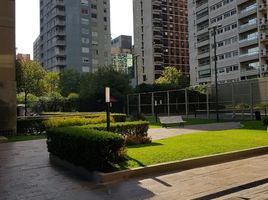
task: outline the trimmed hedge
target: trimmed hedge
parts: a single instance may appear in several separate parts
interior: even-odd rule
[[[116,133],[118,133],[122,135],[141,136],[147,136],[147,132],[149,127],[149,122],[145,121],[137,121],[135,122],[131,122],[115,123],[111,123],[110,126],[110,131]],[[94,129],[102,131],[102,130],[106,130],[106,124],[94,124],[90,125],[82,126],[83,129]]]
[[[149,122],[145,121],[136,121],[138,122],[133,122],[115,123],[111,123],[110,126],[110,131],[116,133],[123,135],[126,140],[126,143],[129,145],[145,143],[149,143],[151,142],[151,138],[148,137],[148,133],[147,133],[149,126]],[[107,129],[106,124],[94,124],[90,125],[83,126],[80,128],[87,129],[94,129],[102,131]]]
[[[47,120],[46,119],[43,123],[46,128],[62,127],[73,126],[81,126],[91,124],[96,124],[105,123],[106,121],[106,117],[107,116],[103,115],[95,118],[90,118],[72,117],[59,117],[51,118]],[[110,118],[111,122],[114,122],[113,118],[111,116]]]
[[[46,129],[46,128],[43,124],[43,119],[39,118],[32,118],[28,119],[18,119],[17,122],[17,133],[20,134],[39,134],[43,133]]]
[[[79,127],[65,127],[63,128],[52,128],[47,131],[47,141],[48,151],[52,154],[57,156],[62,159],[72,163],[76,165],[84,167],[89,170],[93,170],[108,171],[112,169],[113,165],[121,161],[125,158],[124,151],[124,139],[121,135],[109,132],[104,131],[100,131],[92,129],[86,129]]]

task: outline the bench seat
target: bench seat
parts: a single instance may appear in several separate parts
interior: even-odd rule
[[[159,118],[160,122],[163,127],[167,127],[168,124],[177,124],[183,126],[185,126],[183,125],[187,122],[183,120],[181,116],[162,116],[160,117]]]

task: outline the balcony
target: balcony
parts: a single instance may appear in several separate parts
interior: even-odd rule
[[[196,20],[196,24],[202,23],[203,22],[209,20],[209,17],[207,13],[206,15],[204,15]]]
[[[247,38],[239,41],[239,46],[240,48],[256,44],[258,43],[258,37],[257,36],[255,37]]]
[[[242,77],[244,76],[248,77],[246,76],[252,76],[259,75],[260,72],[259,69],[250,69],[252,70],[241,69],[241,72],[240,73]]]
[[[198,41],[197,43],[197,47],[199,47],[207,45],[210,43],[209,38],[206,40]]]
[[[198,53],[197,58],[198,59],[200,59],[205,58],[210,56],[210,52],[209,51],[206,51]]]
[[[245,62],[253,60],[257,60],[259,57],[259,51],[252,51],[254,52],[241,53],[239,57],[239,61],[241,62]]]
[[[257,11],[257,4],[253,4],[253,5],[247,7],[239,12],[238,17],[240,19],[251,15],[256,13]]]
[[[257,27],[257,19],[253,19],[255,20],[250,21],[247,23],[241,24],[239,27],[239,33],[245,32],[250,30],[258,28]]]

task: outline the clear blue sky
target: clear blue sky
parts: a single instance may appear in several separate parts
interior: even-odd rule
[[[37,37],[39,33],[39,0],[16,0],[16,41],[17,53],[26,53],[33,54],[33,42]],[[111,4],[111,29],[112,39],[122,34],[127,35],[133,35],[133,21],[132,0],[110,0]]]

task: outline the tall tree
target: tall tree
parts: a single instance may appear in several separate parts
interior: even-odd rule
[[[58,92],[59,92],[59,83],[60,79],[59,77],[59,73],[55,72],[50,71],[52,72],[47,72],[47,73],[44,80],[45,82],[46,91],[49,93]]]
[[[170,84],[178,86],[184,87],[188,86],[189,82],[188,78],[179,70],[178,70],[174,67],[165,67],[164,72],[163,70],[163,75],[154,82],[157,84]]]
[[[80,85],[80,81],[81,77],[80,73],[73,69],[66,69],[60,72],[59,84],[60,90],[61,95],[62,95],[66,97],[71,93],[79,93]]]
[[[27,115],[27,111],[28,97],[29,94],[32,94],[36,96],[40,96],[44,94],[45,92],[45,86],[44,77],[46,76],[46,72],[38,62],[29,60],[19,60],[21,61],[17,62],[16,68],[16,74],[17,88],[18,92],[22,92],[24,95],[25,112],[25,116]]]

